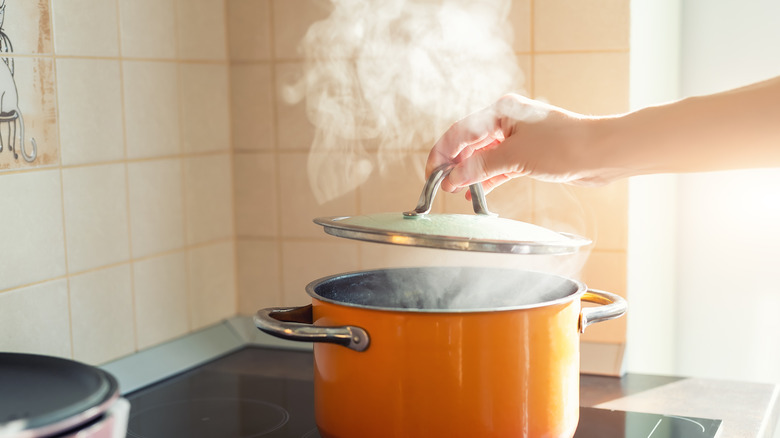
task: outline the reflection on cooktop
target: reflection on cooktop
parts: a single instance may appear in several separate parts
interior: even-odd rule
[[[232,438],[266,437],[275,438],[320,438],[314,419],[313,365],[312,352],[267,349],[251,347],[233,353],[180,375],[127,395],[132,407],[127,436],[135,438],[205,437]],[[616,411],[592,408],[580,408],[580,423],[574,438],[714,438],[722,421],[716,420]]]

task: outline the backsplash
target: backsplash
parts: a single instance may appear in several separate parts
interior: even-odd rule
[[[0,40],[0,58],[13,60],[19,108],[24,117],[26,154],[35,138],[38,157],[28,163],[16,141],[17,159],[7,147],[8,123],[0,120],[0,135],[5,143],[0,159],[0,350],[42,352],[100,364],[207,326],[235,314],[252,315],[259,307],[306,304],[305,284],[322,276],[361,269],[430,264],[505,264],[576,272],[580,259],[554,260],[512,256],[490,256],[398,248],[327,237],[312,221],[313,217],[408,210],[415,204],[424,180],[415,169],[424,161],[431,143],[421,143],[419,149],[347,194],[320,205],[315,201],[306,172],[309,147],[316,133],[306,117],[305,104],[289,105],[281,97],[281,86],[300,74],[305,61],[297,45],[311,23],[329,16],[330,2],[321,0],[7,0],[2,31],[13,44],[13,52],[5,51]],[[577,111],[599,115],[628,110],[629,0],[515,0],[509,16],[515,31],[512,46],[524,75],[517,91]],[[596,241],[581,276],[591,287],[626,295],[627,183],[619,183],[597,189],[574,188],[522,180],[510,182],[487,197],[491,208],[502,215],[588,236]],[[584,339],[621,344],[626,339],[624,318],[590,327]],[[460,196],[440,194],[434,211],[467,212],[471,205]]]
[[[8,87],[1,70],[14,65],[12,78],[18,95],[18,109],[24,120],[24,150],[15,139],[16,157],[9,148],[9,122],[0,121],[0,136],[4,141],[0,162],[0,349],[58,355],[92,363],[102,363],[212,324],[235,314],[235,260],[228,49],[224,1],[204,0],[4,0],[2,32],[13,46],[1,45],[0,82]],[[29,163],[21,153],[31,154],[34,138],[38,155]]]

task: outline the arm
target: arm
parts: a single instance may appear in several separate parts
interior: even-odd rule
[[[435,144],[428,158],[427,172],[448,161],[458,164],[442,185],[443,190],[454,191],[481,180],[487,191],[514,177],[528,176],[542,180],[580,184],[602,184],[633,175],[674,172],[694,172],[756,167],[780,167],[780,77],[738,89],[706,96],[693,97],[620,115],[603,117],[585,116],[516,95],[505,96],[493,105],[454,124]]]

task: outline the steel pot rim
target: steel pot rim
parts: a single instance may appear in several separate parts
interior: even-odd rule
[[[426,266],[422,267],[382,268],[377,269],[359,270],[322,277],[307,284],[305,290],[310,297],[316,300],[334,305],[386,313],[423,314],[479,314],[527,310],[565,304],[578,300],[588,291],[588,287],[582,282],[565,276],[538,271],[512,268],[498,268],[467,266]],[[444,309],[410,308],[387,306],[378,306],[346,302],[322,296],[314,290],[318,286],[337,279],[374,273],[422,269],[442,269],[440,268],[457,269],[480,269],[500,271],[501,270],[528,273],[534,275],[540,275],[550,278],[555,278],[568,282],[577,287],[575,291],[561,298],[534,303],[520,305],[493,307],[457,309]]]

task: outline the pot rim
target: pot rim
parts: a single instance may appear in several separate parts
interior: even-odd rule
[[[353,271],[322,277],[307,284],[305,290],[310,297],[319,301],[341,306],[375,311],[420,314],[457,314],[488,313],[523,310],[545,307],[568,303],[579,299],[587,292],[588,288],[583,282],[560,275],[539,271],[509,268],[498,268],[467,266],[423,266],[419,267],[385,268]],[[338,278],[344,278],[360,274],[363,275],[378,272],[400,271],[412,269],[435,269],[444,268],[456,269],[460,268],[516,271],[542,275],[556,278],[573,283],[576,287],[576,291],[564,297],[552,300],[522,305],[497,307],[458,309],[429,309],[376,306],[344,302],[324,297],[315,292],[315,287]]]

